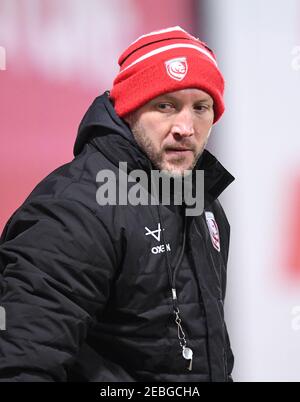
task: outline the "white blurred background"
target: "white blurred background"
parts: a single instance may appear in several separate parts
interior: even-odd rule
[[[226,113],[214,128],[209,148],[236,179],[225,191],[221,199],[231,225],[231,245],[228,267],[228,282],[226,302],[227,321],[236,360],[233,374],[236,381],[300,381],[300,136],[298,130],[300,119],[300,1],[293,0],[141,0],[0,0],[0,185],[1,191],[0,230],[12,213],[41,179],[58,166],[72,159],[72,149],[80,119],[94,97],[111,87],[112,80],[117,71],[117,59],[123,49],[139,35],[169,26],[179,25],[206,42],[216,53],[219,65],[226,79]]]
[[[296,0],[281,1],[267,0],[240,1],[236,0],[211,0],[206,2],[205,16],[207,40],[216,51],[227,82],[226,95],[227,112],[215,133],[213,150],[237,179],[221,197],[231,224],[231,248],[226,306],[236,363],[234,372],[236,380],[249,381],[300,381],[300,148],[300,2]]]

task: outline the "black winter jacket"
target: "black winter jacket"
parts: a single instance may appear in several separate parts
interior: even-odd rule
[[[186,226],[186,245],[176,276],[176,287],[179,307],[188,346],[193,350],[192,371],[187,370],[188,361],[183,358],[178,338],[168,273],[178,260],[183,240],[183,214],[180,206],[152,205],[114,205],[100,206],[96,200],[97,184],[96,175],[102,169],[109,169],[117,173],[120,161],[127,161],[128,171],[141,168],[150,174],[151,164],[137,145],[128,126],[119,118],[105,93],[94,101],[81,122],[74,150],[75,159],[58,168],[41,181],[8,221],[2,234],[0,246],[0,305],[6,310],[6,330],[0,331],[0,379],[4,381],[228,381],[233,367],[233,357],[225,324],[223,306],[225,291],[230,227],[217,197],[234,179],[206,149],[198,161],[197,168],[205,170],[205,211],[199,216],[187,218]],[[218,226],[220,251],[214,246],[206,218],[206,212],[212,213]]]

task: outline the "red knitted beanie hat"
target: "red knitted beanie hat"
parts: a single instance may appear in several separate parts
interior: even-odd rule
[[[123,52],[118,61],[120,70],[114,81],[110,94],[117,114],[122,117],[135,110],[154,98],[162,94],[188,88],[196,88],[206,92],[214,99],[214,123],[220,118],[224,111],[223,95],[224,91],[224,79],[217,65],[215,55],[212,50],[208,48],[206,44],[188,33],[180,27],[176,26],[147,34],[140,37],[135,41]]]

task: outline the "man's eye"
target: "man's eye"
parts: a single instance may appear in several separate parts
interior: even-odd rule
[[[203,112],[207,111],[211,109],[211,106],[209,105],[202,104],[200,105],[195,106],[195,110],[200,111],[198,112]]]
[[[169,103],[159,103],[157,106],[159,110],[167,111],[172,109],[173,107],[173,105]]]

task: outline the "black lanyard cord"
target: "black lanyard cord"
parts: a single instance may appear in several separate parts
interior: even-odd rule
[[[178,337],[180,346],[182,349],[182,354],[183,358],[190,361],[188,368],[188,370],[192,371],[193,351],[187,346],[186,336],[181,324],[182,320],[181,321],[179,306],[177,297],[176,286],[176,274],[179,268],[183,258],[185,250],[186,242],[187,220],[185,207],[184,210],[184,219],[183,236],[180,254],[178,260],[176,264],[173,273],[171,266],[167,249],[166,245],[166,241],[164,233],[164,226],[160,210],[160,203],[157,194],[156,187],[154,181],[152,181],[155,196],[158,201],[157,208],[159,221],[162,233],[162,239],[164,244],[165,256],[167,264],[168,274],[169,281],[172,293],[172,298],[173,308],[175,315],[175,322],[177,326]],[[150,171],[151,169],[151,162],[150,164]]]

